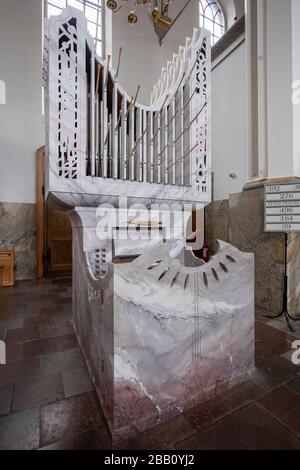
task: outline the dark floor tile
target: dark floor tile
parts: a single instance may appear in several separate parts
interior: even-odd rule
[[[57,351],[57,346],[56,339],[54,338],[49,338],[47,339],[32,341],[23,344],[23,357],[26,358],[32,357],[39,356],[46,354],[52,353]]]
[[[75,435],[88,430],[102,424],[102,419],[94,399],[93,393],[91,392],[67,399],[45,406],[41,408],[41,446],[43,447],[52,443]]]
[[[63,380],[65,396],[70,397],[81,394],[81,393],[88,392],[93,390],[93,385],[87,369],[86,367],[81,367],[76,369],[67,370],[63,372]]]
[[[53,295],[53,296],[58,295],[62,293],[66,293],[70,291],[69,290],[66,286],[60,285],[62,286],[58,285],[54,287],[52,287],[49,289],[49,293]]]
[[[222,394],[222,398],[230,403],[232,410],[233,411],[250,403],[256,400],[265,394],[265,390],[253,383],[250,380],[234,387],[230,390]]]
[[[15,412],[21,411],[27,409],[39,407],[63,399],[64,397],[63,383],[61,374],[57,374],[49,376],[36,379],[16,384],[13,399],[12,411]]]
[[[37,311],[40,316],[41,320],[48,320],[49,323],[56,323],[63,322],[69,320],[69,318],[68,317],[66,320],[66,313],[70,313],[69,317],[72,313],[72,306],[64,305],[56,305],[55,307],[41,308]]]
[[[40,374],[40,358],[32,358],[26,360],[15,362],[8,364],[0,366],[0,387],[3,387],[7,385],[16,383],[35,378]]]
[[[276,418],[283,423],[292,431],[300,436],[300,395],[296,392],[284,386],[275,390],[261,398],[258,402],[263,407]]]
[[[10,385],[0,389],[0,416],[4,415],[9,414],[11,406],[13,393],[13,389],[14,389],[13,385]]]
[[[119,442],[114,445],[114,450],[162,450],[169,449],[174,444],[190,437],[196,433],[196,431],[189,422],[182,414],[150,429],[143,432],[135,437],[134,438]]]
[[[224,400],[222,396],[220,396],[200,404],[190,410],[186,411],[184,415],[190,424],[195,428],[200,429],[207,426],[212,423],[220,419],[228,414],[232,411],[232,406],[228,401]]]
[[[251,381],[264,390],[269,391],[281,385],[290,380],[298,374],[299,369],[287,360],[279,356],[274,356],[264,357],[260,356],[256,358],[256,371],[251,378]]]
[[[79,348],[74,349],[65,351],[48,354],[41,357],[41,373],[44,375],[48,375],[62,372],[66,372],[80,368],[84,368],[85,364]]]
[[[28,307],[29,303],[24,300],[23,296],[19,299],[15,296],[7,300],[1,300],[1,305],[2,309],[13,313],[20,310],[26,310]]]
[[[175,447],[179,450],[296,450],[300,450],[300,440],[274,419],[265,411],[256,404],[252,404],[230,415],[213,425],[201,431],[191,438],[182,442]]]
[[[75,349],[78,345],[77,339],[75,335],[68,335],[56,338],[55,337],[49,338],[45,338],[41,340],[31,341],[23,344],[23,354],[24,358],[37,356],[57,352],[63,352],[63,351]]]
[[[73,334],[74,332],[70,322],[52,323],[54,322],[48,323],[50,322],[44,322],[39,325],[39,330],[41,339],[42,338],[50,338],[64,336]]]
[[[24,319],[29,318],[38,314],[38,309],[35,307],[31,307],[26,310],[18,311],[14,313],[14,318],[20,318],[26,320]]]
[[[60,440],[54,443],[44,447],[40,448],[39,450],[59,451],[67,451],[74,450],[74,441],[72,437],[66,439]]]
[[[286,387],[287,387],[292,390],[300,394],[300,376],[297,377],[286,383]]]
[[[23,358],[23,344],[21,343],[9,343],[7,344],[6,345],[6,360],[7,364],[18,361],[21,361]]]
[[[58,297],[60,298],[55,298],[53,299],[53,303],[56,305],[63,305],[72,304],[72,298],[70,297]]]
[[[112,443],[109,434],[104,425],[103,425],[94,429],[90,429],[73,437],[74,444],[74,450],[112,450]]]
[[[3,339],[5,339],[7,331],[11,330],[20,329],[24,327],[24,319],[19,319],[12,318],[11,320],[1,321],[0,322],[0,329],[1,331],[5,331],[5,335],[4,335]],[[0,308],[1,306],[1,301],[0,303]]]
[[[1,309],[3,310],[0,310],[0,320],[1,322],[6,321],[11,321],[14,317],[14,316],[13,312],[5,310]]]
[[[69,278],[62,278],[60,279],[56,279],[52,280],[52,284],[55,285],[64,285],[65,287],[68,286],[72,286],[72,280],[71,278],[67,279]]]
[[[0,449],[5,450],[27,450],[39,448],[39,409],[33,409],[6,416],[0,418]]]
[[[53,304],[53,300],[54,296],[51,294],[47,293],[40,294],[36,294],[32,297],[31,297],[30,301],[31,305],[33,302],[45,301],[49,301],[50,306],[51,305]]]
[[[39,327],[44,324],[49,325],[53,320],[51,316],[48,317],[48,318],[45,316],[38,315],[34,316],[24,319],[24,327],[28,327],[37,326]]]
[[[39,331],[37,327],[32,327],[28,328],[24,328],[13,330],[8,331],[6,337],[6,344],[13,343],[23,342],[27,341],[32,340],[39,338]]]
[[[75,334],[70,334],[72,335],[67,335],[55,338],[56,344],[56,349],[58,352],[61,351],[71,350],[76,348],[77,346],[78,348],[78,342],[76,337]]]
[[[60,316],[55,315],[53,318],[53,322],[56,323],[67,322],[71,322],[72,320],[72,312],[71,308],[70,311],[66,311],[65,307],[64,310],[58,315]]]
[[[2,327],[1,326],[0,324],[0,341],[4,341],[6,336],[7,330]]]
[[[42,341],[40,340],[34,340],[36,341],[31,341],[23,344],[23,355],[24,359],[33,357],[40,356],[42,353]]]
[[[38,315],[44,318],[46,322],[47,318],[47,317],[51,318],[53,313],[55,315],[57,311],[57,307],[51,306],[53,307],[44,308],[46,307],[40,308],[38,310]]]
[[[295,339],[293,336],[287,334],[264,323],[260,321],[256,321],[255,326],[255,334],[256,352],[261,355],[266,355],[268,356],[272,354],[276,355],[280,355],[290,350],[292,344]]]
[[[265,393],[262,389],[249,381],[235,387],[219,396],[201,404],[184,413],[184,414],[193,427],[200,429],[206,427],[214,422],[253,401]]]

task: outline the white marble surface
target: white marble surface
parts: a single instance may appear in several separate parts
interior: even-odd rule
[[[53,17],[49,22],[49,63],[47,97],[47,159],[48,165],[46,181],[46,191],[53,194],[57,199],[70,206],[95,206],[108,202],[116,205],[120,197],[127,196],[131,202],[141,202],[149,204],[153,201],[166,201],[179,203],[190,202],[208,203],[211,201],[210,132],[203,133],[204,127],[210,128],[210,113],[208,109],[204,118],[199,117],[190,130],[191,134],[187,140],[188,146],[176,159],[184,158],[199,139],[199,146],[191,153],[190,162],[186,170],[193,186],[183,186],[167,184],[150,183],[108,178],[95,178],[86,176],[87,140],[86,132],[87,126],[86,58],[85,53],[87,40],[90,47],[93,48],[93,42],[87,30],[84,15],[70,6],[58,17]],[[198,49],[205,38],[207,42],[205,61],[205,69],[192,74],[197,76],[200,81],[190,86],[198,87],[202,94],[201,99],[207,100],[207,108],[210,108],[210,60],[209,33],[195,29],[193,39],[188,39],[186,45],[186,55],[183,65],[187,80],[192,70],[196,71],[194,63],[198,55]],[[65,43],[65,49],[76,42],[77,54],[73,53],[70,58],[65,56],[65,51],[59,49],[59,31],[67,22],[76,17],[77,29],[71,26],[67,35],[70,39],[70,44]],[[73,161],[75,179],[63,177],[67,169],[66,160]],[[195,112],[201,109],[202,101],[199,105],[200,94],[196,94],[194,106]],[[150,111],[156,108],[143,107],[136,103],[137,107]],[[59,143],[65,156],[59,155]],[[126,96],[126,92],[118,85],[119,91]],[[62,70],[59,69],[59,56],[62,61]],[[207,81],[204,94],[202,81]],[[206,152],[201,148],[206,140]],[[76,84],[74,76],[77,72],[78,76]],[[202,186],[206,186],[206,191],[202,192]],[[63,164],[59,167],[59,158]],[[109,73],[114,77],[114,70]],[[63,176],[58,175],[61,169]],[[128,95],[128,103],[132,99]],[[107,65],[103,63],[104,70]],[[174,99],[172,94],[169,99]]]
[[[147,250],[133,262],[128,264],[112,264],[107,246],[106,275],[96,279],[87,263],[87,253],[84,249],[84,232],[92,231],[93,211],[89,211],[92,219],[87,223],[87,212],[83,209],[86,223],[79,223],[73,216],[74,242],[74,325],[114,438],[126,437],[156,424],[220,393],[246,378],[254,369],[254,255],[242,253],[228,244],[220,242],[220,250],[208,264],[192,268],[185,267],[180,260],[184,258],[178,252],[178,258],[174,258],[173,242],[161,243]],[[99,241],[99,249],[104,247]]]
[[[176,259],[169,258],[171,244],[167,244],[151,249],[131,264],[115,266],[114,275],[115,306],[114,313],[114,369],[115,391],[115,418],[119,427],[126,428],[129,418],[139,430],[209,398],[221,390],[238,382],[254,370],[254,304],[253,255],[242,253],[225,243],[221,243],[220,251],[207,265],[196,268],[186,268]],[[133,406],[127,417],[123,415],[123,400],[124,392],[128,400],[131,392],[148,404],[144,413]],[[159,265],[149,270],[150,265],[159,261]]]

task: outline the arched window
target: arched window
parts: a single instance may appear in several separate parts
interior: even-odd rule
[[[212,38],[212,45],[214,45],[223,35],[225,31],[225,21],[223,12],[219,4],[216,0],[199,0],[199,12],[200,20],[199,25],[204,28],[211,32]]]
[[[65,7],[71,6],[83,11],[87,19],[88,28],[90,33],[95,40],[96,49],[99,56],[102,56],[102,6],[101,8],[102,2],[101,0],[48,0],[48,16],[59,15]]]

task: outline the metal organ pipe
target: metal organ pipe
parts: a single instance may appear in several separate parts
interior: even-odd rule
[[[118,85],[118,79],[123,48],[119,48],[119,53],[116,74],[110,73],[111,56],[108,55],[105,64],[98,64],[95,74],[95,57],[91,53],[90,94],[90,173],[92,177],[108,178],[160,184],[185,185],[185,160],[197,146],[187,147],[184,135],[188,132],[204,108],[202,108],[186,126],[186,110],[189,110],[197,94],[196,87],[188,97],[184,85],[185,73],[181,74],[181,78],[173,95],[167,93],[159,109],[151,109],[137,104],[137,100],[141,86],[138,86],[135,95],[130,98]],[[170,84],[175,79],[173,75]],[[180,162],[180,169],[176,168]],[[192,70],[196,70],[194,64]]]
[[[87,142],[85,151],[86,162],[83,177],[126,181],[147,184],[190,187],[199,191],[199,175],[206,174],[206,166],[210,164],[209,156],[205,153],[210,144],[205,141],[211,137],[208,129],[210,116],[209,109],[210,57],[209,36],[205,31],[195,30],[193,38],[189,39],[163,70],[161,78],[153,90],[150,107],[138,104],[138,98],[141,86],[137,87],[135,95],[129,96],[119,83],[123,47],[119,49],[115,72],[111,66],[111,58],[109,54],[104,61],[97,56],[94,45],[87,30],[84,38],[83,17],[80,32],[77,36],[77,45],[74,53],[78,71],[76,81],[81,92],[80,99],[87,105],[77,111],[79,123],[86,123],[85,136],[81,136],[81,142]],[[66,68],[60,72],[60,80],[71,102],[73,97],[68,91],[69,82],[73,78],[69,73],[64,59],[62,66]],[[66,129],[64,144],[72,154],[76,153],[72,148],[72,136],[69,124],[60,123],[61,128]],[[51,31],[50,37],[51,55],[56,47],[58,55],[68,54],[67,48],[60,50],[57,39]],[[67,23],[58,17],[56,31]],[[208,184],[202,176],[201,188]],[[74,9],[68,9],[78,19]],[[59,174],[67,174],[63,167]],[[66,35],[65,41],[73,39]],[[83,126],[77,133],[83,132]]]

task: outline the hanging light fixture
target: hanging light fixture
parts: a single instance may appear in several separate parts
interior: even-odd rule
[[[154,25],[159,28],[166,29],[170,27],[172,23],[172,19],[167,16],[168,9],[169,5],[175,0],[107,0],[106,5],[114,14],[120,11],[124,5],[132,4],[132,9],[128,17],[128,21],[133,27],[138,21],[138,17],[137,12],[138,8],[144,6],[148,6],[149,13],[152,17]]]

